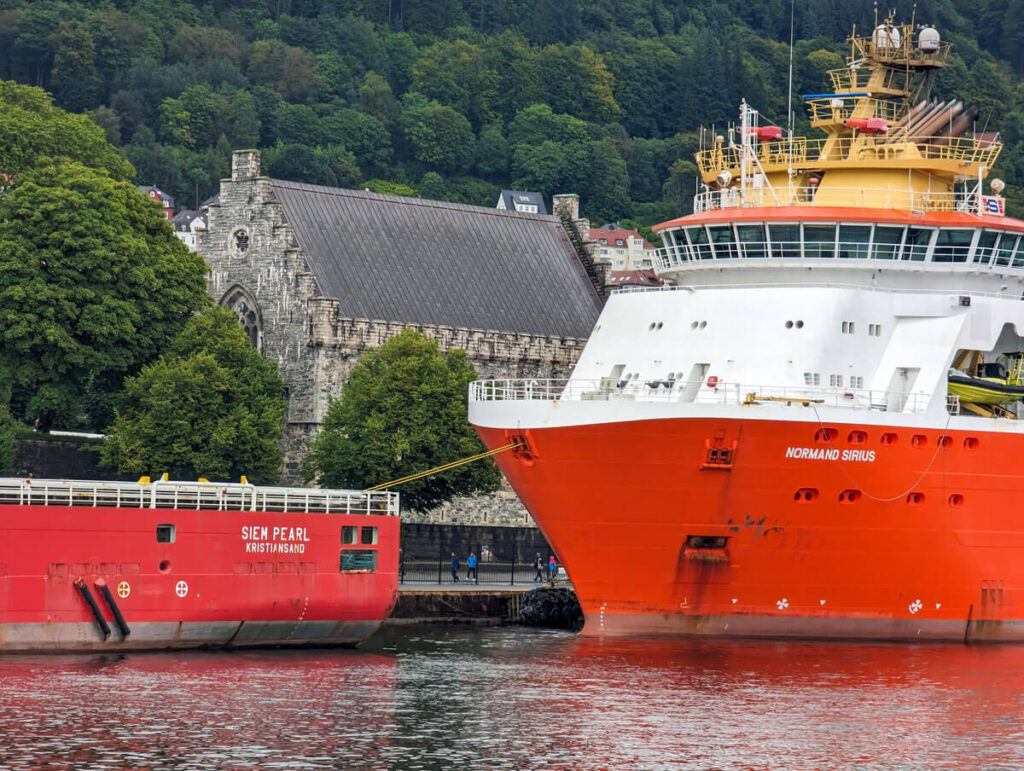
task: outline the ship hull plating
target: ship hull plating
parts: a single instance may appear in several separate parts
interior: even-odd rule
[[[386,516],[280,512],[110,508],[68,506],[0,505],[0,652],[53,652],[322,645],[354,646],[371,634],[392,611],[397,594],[398,517]],[[361,549],[368,569],[341,571],[341,550]],[[366,544],[344,545],[341,528],[367,529]],[[104,624],[87,602],[84,589],[93,599]],[[118,625],[113,605],[122,615],[126,631]]]
[[[476,425],[487,447],[502,446],[513,436],[527,441],[527,449],[497,456],[498,463],[567,568],[586,616],[585,634],[667,634],[693,636],[971,641],[1024,641],[1021,586],[1024,581],[1024,527],[1013,503],[1024,495],[1024,479],[1019,466],[1024,437],[1017,434],[916,427],[723,418],[665,418],[510,430]]]

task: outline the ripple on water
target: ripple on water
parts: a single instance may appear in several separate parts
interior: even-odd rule
[[[185,769],[260,767],[439,769],[487,767],[496,769],[617,768],[1019,768],[1024,764],[1024,648],[594,640],[563,633],[511,628],[388,630],[359,651],[156,654],[121,657],[11,657],[0,660],[0,769],[83,767]]]

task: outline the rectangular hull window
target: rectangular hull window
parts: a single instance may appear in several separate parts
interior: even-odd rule
[[[363,550],[351,549],[341,551],[339,568],[340,572],[376,572],[377,568],[377,550]]]

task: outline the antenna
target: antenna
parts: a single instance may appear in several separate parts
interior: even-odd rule
[[[793,166],[793,113],[792,109],[794,40],[794,6],[795,0],[790,1],[790,26],[788,87],[787,120],[788,151],[787,155],[788,161],[787,174],[789,191],[788,202],[792,203]]]

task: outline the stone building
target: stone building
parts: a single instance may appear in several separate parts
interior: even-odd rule
[[[593,270],[570,219],[294,183],[261,177],[258,151],[235,152],[231,179],[222,181],[219,199],[209,207],[207,229],[198,232],[199,250],[211,268],[207,287],[216,302],[235,311],[252,342],[278,367],[287,388],[285,479],[297,483],[306,444],[322,424],[330,399],[339,395],[348,374],[360,354],[410,326],[437,340],[442,351],[462,347],[481,377],[565,377],[570,372],[600,312],[602,280]],[[432,515],[435,521],[521,524],[529,520],[513,494],[505,490],[481,500],[456,500]]]

